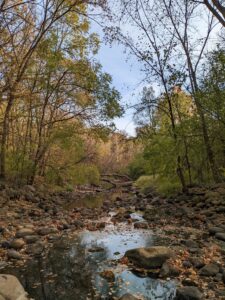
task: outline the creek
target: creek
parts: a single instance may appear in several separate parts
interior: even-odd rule
[[[65,234],[55,241],[47,255],[43,257],[37,257],[29,261],[22,267],[9,267],[3,272],[17,276],[30,296],[36,300],[65,300],[118,299],[122,296],[127,293],[134,295],[139,299],[152,300],[172,300],[175,296],[176,284],[173,280],[164,281],[139,274],[126,265],[118,262],[124,255],[127,250],[140,247],[147,247],[160,244],[163,244],[151,230],[135,229],[130,225],[123,223],[114,224],[110,219],[116,212],[112,212],[102,221],[106,222],[106,226],[103,230],[93,231],[84,230],[74,234]],[[86,206],[96,206],[101,205],[101,196],[92,199],[88,196]],[[104,279],[100,274],[105,271],[114,273],[114,277],[112,281]],[[137,221],[143,221],[141,213],[134,213],[130,216]]]

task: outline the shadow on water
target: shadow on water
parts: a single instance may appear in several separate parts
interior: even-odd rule
[[[119,297],[126,293],[130,293],[137,296],[141,299],[154,300],[173,300],[175,291],[175,283],[171,281],[162,281],[153,279],[148,277],[144,278],[138,277],[124,265],[117,264],[115,259],[121,258],[128,249],[145,246],[150,246],[154,244],[154,238],[150,231],[131,230],[122,224],[115,227],[110,223],[104,231],[93,232],[85,231],[73,237],[64,236],[54,244],[47,257],[34,259],[27,264],[22,268],[5,270],[4,273],[10,273],[18,276],[25,288],[32,298],[39,300],[62,300],[113,299],[113,297]],[[103,270],[112,270],[115,275],[115,280],[110,283],[99,275]]]

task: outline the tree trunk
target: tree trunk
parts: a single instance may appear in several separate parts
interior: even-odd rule
[[[4,180],[6,175],[5,169],[6,153],[6,143],[9,130],[9,119],[10,113],[13,103],[14,98],[13,93],[14,92],[10,92],[7,106],[5,111],[2,128],[2,134],[0,152],[0,179]]]

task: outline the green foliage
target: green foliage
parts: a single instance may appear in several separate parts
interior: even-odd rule
[[[139,128],[138,132],[140,141],[144,148],[142,152],[132,163],[129,167],[130,174],[133,178],[137,178],[141,175],[146,175],[152,179],[147,181],[156,187],[158,191],[164,194],[169,195],[180,189],[180,185],[178,176],[178,157],[179,159],[179,166],[183,173],[183,177],[187,185],[200,184],[211,184],[213,180],[204,140],[202,133],[201,121],[199,117],[197,109],[193,102],[191,95],[177,87],[167,95],[170,99],[174,123],[173,126],[171,117],[169,113],[169,104],[164,94],[156,100],[154,93],[151,89],[144,89],[140,105],[138,108],[136,117]],[[209,142],[212,148],[216,166],[217,166],[220,172],[221,178],[225,179],[224,172],[225,166],[224,149],[225,141],[224,139],[225,133],[225,52],[223,46],[219,48],[208,56],[208,60],[205,66],[205,73],[201,85],[201,90],[198,96],[204,109],[204,115],[208,133],[209,133]],[[141,178],[139,184],[145,188],[146,184],[143,180],[147,178]],[[150,110],[152,103],[157,105],[155,108]]]
[[[153,188],[161,195],[166,197],[174,195],[178,192],[181,191],[181,186],[177,178],[171,178],[171,179],[159,176],[155,177],[147,175],[145,175],[138,178],[135,183],[135,186],[140,189],[143,193],[147,193]]]
[[[128,171],[131,178],[136,179],[140,177],[142,175],[146,173],[145,169],[146,167],[146,162],[142,155],[137,155],[132,162],[128,167]]]
[[[71,171],[70,176],[71,174],[71,181],[76,185],[92,184],[96,185],[99,184],[100,176],[99,172],[96,166],[94,165],[85,165],[85,164],[73,168]]]

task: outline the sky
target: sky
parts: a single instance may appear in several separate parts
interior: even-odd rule
[[[100,36],[101,42],[101,46],[96,58],[100,62],[102,66],[104,71],[108,73],[112,76],[112,83],[115,88],[120,92],[122,98],[121,101],[122,106],[125,107],[126,112],[123,117],[114,119],[114,122],[119,131],[125,131],[128,135],[133,136],[135,135],[135,125],[133,121],[132,113],[131,109],[126,108],[135,103],[137,98],[140,94],[142,90],[144,85],[142,81],[143,75],[141,72],[139,63],[138,63],[133,56],[128,59],[128,55],[124,52],[124,48],[122,45],[114,44],[111,46],[104,43],[103,38],[103,33],[101,28],[98,24],[94,23],[92,26],[92,31],[96,33]]]

